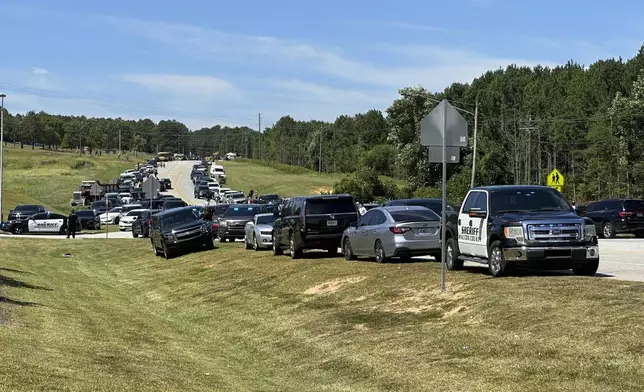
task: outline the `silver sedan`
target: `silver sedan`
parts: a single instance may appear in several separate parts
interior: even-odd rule
[[[428,208],[419,206],[393,206],[374,208],[368,211],[360,218],[355,227],[349,227],[344,231],[341,244],[346,260],[353,260],[360,256],[375,257],[377,262],[385,262],[394,257],[407,260],[414,256],[431,256],[438,257],[440,253],[440,217]]]
[[[273,224],[276,218],[275,214],[269,213],[256,214],[254,218],[245,225],[245,236],[244,240],[246,249],[253,249],[257,251],[264,248],[272,248],[272,232]]]

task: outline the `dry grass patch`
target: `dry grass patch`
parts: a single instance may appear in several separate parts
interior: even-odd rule
[[[243,251],[243,244],[219,244],[220,248],[166,260],[153,256],[146,240],[43,241],[13,238],[0,240],[0,275],[7,277],[0,289],[8,299],[40,305],[11,307],[12,324],[0,325],[3,354],[0,383],[5,390],[206,391],[432,391],[641,391],[644,387],[644,285],[605,279],[550,275],[490,279],[481,267],[447,275],[448,292],[438,290],[440,265],[436,263],[380,264],[323,257],[324,253],[306,253],[307,258],[295,261],[266,252]],[[67,259],[60,256],[69,250],[75,257]]]

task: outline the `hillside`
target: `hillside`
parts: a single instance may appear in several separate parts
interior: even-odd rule
[[[72,194],[83,180],[93,180],[108,181],[116,177],[125,169],[133,168],[137,161],[133,156],[119,159],[117,155],[111,154],[104,154],[100,157],[81,156],[70,152],[58,152],[39,149],[32,150],[28,145],[23,150],[10,144],[5,149],[3,214],[6,217],[10,209],[14,208],[16,204],[34,203],[43,205],[52,211],[63,212],[68,212],[69,204]],[[137,160],[143,160],[140,156]]]
[[[631,391],[640,390],[644,372],[642,350],[644,287],[641,283],[536,273],[530,275],[490,280],[483,266],[448,274],[448,292],[439,291],[440,264],[429,262],[379,264],[365,261],[351,263],[321,254],[308,254],[308,259],[296,261],[266,252],[243,251],[240,244],[220,244],[217,250],[190,254],[166,263],[154,257],[145,240],[112,240],[107,248],[105,240],[61,241],[52,240],[8,239],[0,241],[0,336],[3,364],[0,368],[0,385],[7,390],[64,390],[162,391],[433,391]],[[72,258],[60,257],[65,251],[73,254]]]

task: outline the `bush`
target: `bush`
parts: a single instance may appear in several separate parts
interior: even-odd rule
[[[334,193],[344,193],[351,194],[357,201],[364,202],[369,202],[380,199],[388,199],[397,198],[400,193],[397,185],[391,180],[381,181],[377,173],[371,169],[362,169],[361,171],[349,175],[345,177],[338,182],[334,184]]]

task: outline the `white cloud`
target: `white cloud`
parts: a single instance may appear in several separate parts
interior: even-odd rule
[[[122,75],[120,79],[127,82],[137,84],[155,90],[161,90],[166,92],[185,95],[208,96],[218,96],[222,94],[228,94],[232,92],[234,88],[230,82],[210,76],[198,76],[174,74],[149,74],[130,74]]]
[[[175,47],[176,50],[187,50],[199,58],[219,61],[223,58],[232,61],[248,63],[251,59],[259,57],[267,67],[278,64],[283,69],[304,70],[358,84],[396,89],[409,85],[422,85],[432,90],[442,90],[455,81],[470,81],[488,70],[513,63],[520,65],[533,65],[538,62],[515,59],[497,58],[463,50],[452,50],[436,46],[425,46],[426,54],[441,59],[441,65],[417,62],[413,65],[409,58],[407,64],[394,66],[379,66],[373,62],[349,58],[340,51],[317,47],[297,41],[271,37],[227,33],[202,27],[162,22],[154,22],[112,17],[102,19],[124,31]],[[390,51],[386,60],[392,60],[391,55],[396,53]],[[455,53],[457,57],[449,57]]]
[[[37,75],[46,75],[50,72],[47,69],[43,68],[36,67],[32,67],[32,74]]]
[[[413,23],[407,22],[398,21],[394,22],[389,22],[385,24],[389,26],[407,30],[423,31],[434,32],[442,32],[459,33],[461,34],[466,32],[460,30],[456,30],[430,25]]]

